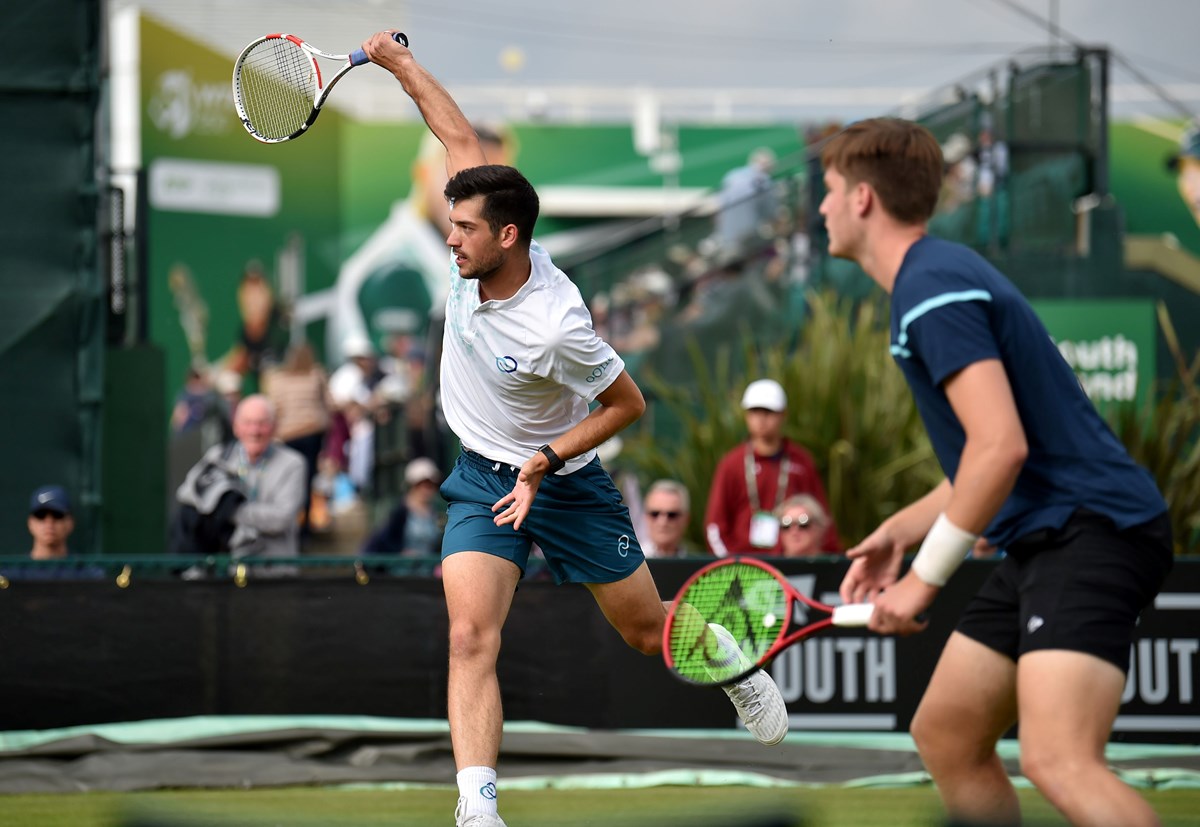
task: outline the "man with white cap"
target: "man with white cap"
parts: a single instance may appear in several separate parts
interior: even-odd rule
[[[442,475],[434,461],[425,457],[417,457],[407,464],[404,475],[406,490],[405,497],[390,512],[387,521],[370,536],[363,548],[364,554],[390,554],[411,557],[433,556],[440,551],[442,530],[440,515],[434,505]]]
[[[719,463],[713,478],[706,510],[705,524],[708,544],[715,555],[748,554],[780,555],[779,523],[773,512],[778,504],[795,494],[810,494],[831,514],[823,484],[811,455],[805,448],[783,436],[788,400],[783,387],[773,379],[760,379],[747,385],[742,401],[749,439],[728,452]],[[831,519],[821,546],[824,552],[840,551],[836,528]]]

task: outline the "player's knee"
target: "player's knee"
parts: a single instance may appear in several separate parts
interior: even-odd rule
[[[499,628],[491,628],[469,620],[458,620],[451,623],[449,638],[449,654],[452,659],[469,659],[484,658],[497,659],[500,644]]]
[[[660,654],[662,649],[661,629],[642,628],[622,630],[622,635],[627,645],[645,655],[652,656]]]
[[[1027,744],[1023,742],[1021,746],[1020,766],[1022,774],[1053,802],[1058,790],[1071,787],[1073,778],[1082,777],[1084,766],[1087,762],[1070,752],[1058,748],[1052,744]]]

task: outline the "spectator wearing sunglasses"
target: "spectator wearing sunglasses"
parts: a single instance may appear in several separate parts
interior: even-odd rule
[[[0,578],[18,580],[95,579],[106,575],[103,569],[81,560],[74,563],[66,563],[69,556],[68,540],[75,527],[70,496],[64,487],[57,485],[44,485],[31,493],[27,524],[33,543],[29,556],[30,560],[38,563],[7,568],[0,574]],[[50,561],[65,561],[60,565],[55,565]]]
[[[706,552],[697,549],[687,542],[685,536],[690,520],[690,497],[687,487],[675,480],[661,478],[650,485],[643,501],[644,525],[644,537],[639,537],[643,552],[648,558],[677,558],[697,556],[708,556]]]
[[[34,542],[29,558],[36,560],[62,559],[68,556],[68,540],[75,527],[69,494],[61,485],[45,485],[36,490],[31,494],[29,515],[27,523]]]
[[[775,513],[779,521],[780,533],[780,554],[785,557],[813,557],[826,553],[823,548],[823,542],[829,526],[829,518],[825,509],[816,498],[805,494],[791,496],[778,506]]]

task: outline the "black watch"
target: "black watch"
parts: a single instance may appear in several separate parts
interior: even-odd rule
[[[543,444],[538,450],[547,458],[549,465],[548,473],[552,474],[565,467],[565,462],[552,450],[548,444]]]

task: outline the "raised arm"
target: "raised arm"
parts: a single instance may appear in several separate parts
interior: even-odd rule
[[[390,71],[400,82],[404,90],[415,103],[429,128],[447,150],[447,170],[451,177],[461,170],[486,164],[487,160],[477,134],[454,100],[432,74],[417,62],[411,50],[391,38],[392,30],[374,34],[362,47],[372,62]]]

